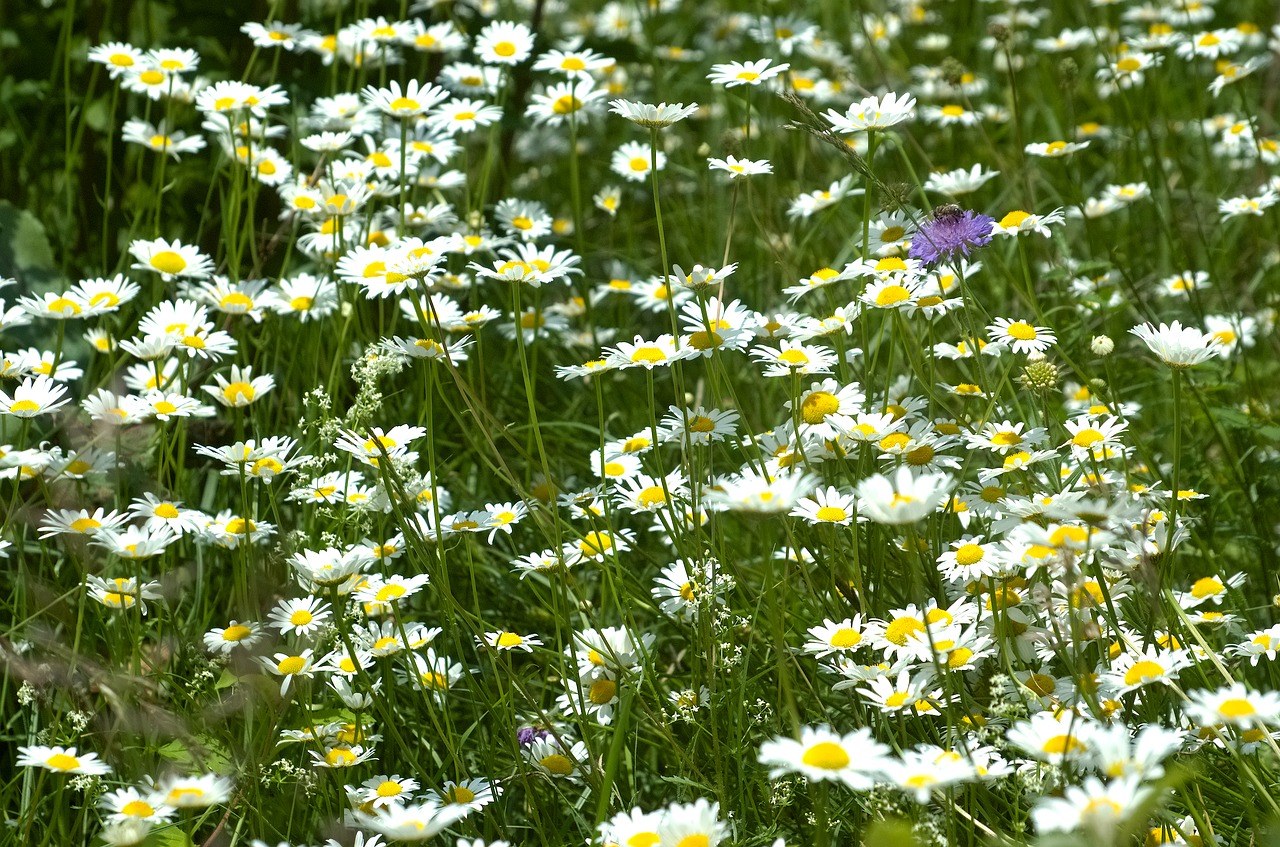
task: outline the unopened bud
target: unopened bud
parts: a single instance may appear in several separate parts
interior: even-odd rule
[[[1113,340],[1107,335],[1098,335],[1093,338],[1091,342],[1091,349],[1094,354],[1100,357],[1108,357],[1114,350],[1115,345]]]
[[[1046,360],[1041,359],[1037,361],[1029,361],[1020,374],[1019,380],[1023,386],[1033,393],[1043,394],[1054,391],[1057,387],[1060,373],[1058,367]]]

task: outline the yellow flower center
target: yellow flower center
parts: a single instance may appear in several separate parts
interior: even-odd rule
[[[77,757],[61,753],[56,753],[49,757],[45,763],[48,768],[64,772],[72,770],[80,766],[80,761]]]
[[[573,764],[566,756],[559,754],[551,754],[540,759],[540,765],[551,774],[558,776],[566,776],[573,772]]]
[[[825,506],[818,509],[816,513],[817,519],[821,521],[836,522],[847,520],[848,514],[843,508],[831,506]]]
[[[840,403],[836,395],[823,391],[816,391],[809,394],[802,403],[802,415],[805,422],[811,424],[819,424],[829,415],[839,411]]]
[[[892,621],[885,631],[885,639],[898,646],[903,646],[911,634],[918,632],[923,632],[925,628],[923,622],[913,617],[903,617]]]
[[[842,627],[834,632],[828,640],[829,645],[835,647],[842,649],[848,649],[857,646],[862,640],[862,636],[857,630],[847,627]]]
[[[133,800],[120,807],[120,814],[128,816],[142,818],[149,817],[155,814],[155,809],[149,804],[141,800]]]
[[[245,625],[236,624],[224,629],[222,635],[222,639],[227,642],[239,642],[251,635],[251,629]]]
[[[1165,672],[1164,668],[1156,662],[1145,660],[1134,663],[1124,676],[1125,685],[1134,685],[1163,676]]]
[[[1019,340],[1033,340],[1037,338],[1037,333],[1034,327],[1023,321],[1018,321],[1011,324],[1006,328],[1006,332],[1012,337]]]
[[[806,750],[802,757],[802,762],[807,765],[825,770],[840,770],[848,766],[851,760],[847,751],[837,743],[827,741],[817,743]]]
[[[1230,718],[1243,718],[1256,714],[1256,708],[1247,700],[1240,698],[1234,698],[1223,701],[1218,708],[1219,713],[1225,717]]]
[[[1073,736],[1064,734],[1051,737],[1042,746],[1042,752],[1052,755],[1061,755],[1085,749],[1085,745]]]
[[[150,260],[150,265],[161,273],[170,274],[178,274],[188,266],[186,260],[177,252],[169,250],[164,250],[153,255]]]
[[[306,664],[305,658],[298,656],[292,656],[280,661],[277,666],[277,670],[283,675],[293,675],[298,673],[303,670]]]
[[[612,701],[616,696],[617,690],[617,686],[615,682],[608,679],[602,678],[595,681],[590,688],[588,696],[592,703],[599,705],[604,705]]]
[[[999,226],[1006,228],[1017,228],[1026,220],[1030,217],[1029,213],[1019,210],[1015,210],[1004,216],[999,223]]]
[[[1219,594],[1225,591],[1225,586],[1217,579],[1213,577],[1204,577],[1196,581],[1193,585],[1191,591],[1192,596],[1198,599],[1202,599]]]

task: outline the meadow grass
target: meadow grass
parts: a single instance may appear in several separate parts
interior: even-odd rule
[[[1276,8],[1265,0],[722,2],[380,2],[349,0],[215,4],[118,2],[19,10],[5,23],[0,144],[0,524],[3,730],[0,842],[27,845],[512,845],[636,847],[1027,844],[1270,844],[1280,837],[1277,305],[1280,181]]]

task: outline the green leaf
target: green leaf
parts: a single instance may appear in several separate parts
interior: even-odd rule
[[[193,847],[193,843],[190,837],[178,826],[172,825],[154,829],[143,842],[143,847]]]

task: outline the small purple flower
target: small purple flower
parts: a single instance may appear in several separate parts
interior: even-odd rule
[[[543,728],[531,726],[526,726],[517,729],[517,741],[521,747],[528,747],[536,740],[551,737],[551,733]]]
[[[986,215],[969,210],[964,210],[953,203],[934,209],[932,217],[921,225],[912,238],[909,257],[921,260],[925,265],[933,265],[952,257],[958,252],[967,258],[971,247],[983,246],[992,240],[991,233],[994,219]]]

